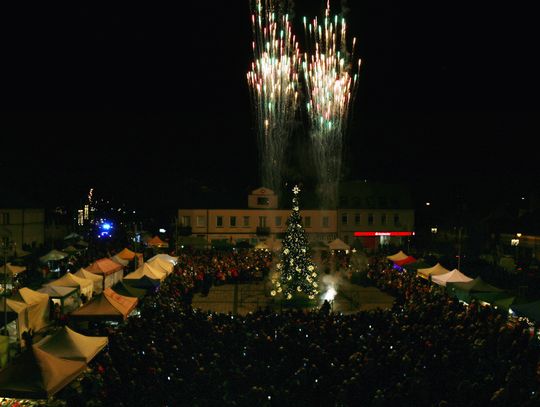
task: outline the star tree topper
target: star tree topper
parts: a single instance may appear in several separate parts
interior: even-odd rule
[[[296,195],[301,191],[299,187],[296,184],[292,190],[295,195]]]

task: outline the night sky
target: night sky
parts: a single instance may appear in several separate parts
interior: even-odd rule
[[[256,144],[253,118],[245,76],[251,60],[252,35],[249,1],[180,2],[181,6],[147,4],[50,4],[2,6],[3,63],[0,168],[2,175],[0,206],[23,200],[31,205],[77,205],[92,186],[96,192],[152,209],[180,207],[194,184],[242,192],[258,186]],[[531,11],[510,3],[499,9],[496,3],[438,2],[431,4],[369,0],[347,1],[344,8],[350,35],[358,38],[358,53],[364,62],[346,143],[345,177],[409,182],[418,193],[418,199],[441,199],[459,192],[471,200],[487,196],[498,200],[493,191],[510,196],[528,193],[538,185],[537,149],[539,96],[536,56],[538,32]],[[294,21],[301,32],[301,16],[322,15],[324,1],[296,1]],[[340,1],[335,1],[333,10],[340,11]]]

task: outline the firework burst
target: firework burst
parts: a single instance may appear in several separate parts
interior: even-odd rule
[[[297,42],[292,30],[288,15],[279,10],[272,0],[257,0],[252,18],[253,33],[254,37],[253,46],[254,60],[247,76],[258,126],[258,137],[259,159],[262,185],[279,192],[283,170],[283,162],[286,145],[291,133],[298,102],[298,70],[301,58]]]
[[[308,99],[307,106],[307,111],[311,124],[310,134],[319,181],[319,190],[322,206],[335,207],[337,203],[337,188],[341,170],[342,148],[342,141],[346,126],[351,102],[353,98],[357,82],[358,72],[351,76],[353,55],[355,43],[354,38],[351,52],[347,51],[346,33],[347,27],[344,19],[340,19],[336,16],[331,20],[329,6],[327,6],[324,22],[321,26],[315,18],[309,25],[304,17],[304,26],[309,46],[308,52],[303,55],[302,69],[304,74]],[[358,61],[358,70],[361,65]]]

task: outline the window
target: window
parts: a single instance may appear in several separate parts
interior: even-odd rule
[[[181,226],[186,226],[184,227],[191,226],[191,217],[189,216],[182,216],[181,219]]]
[[[381,225],[386,225],[387,221],[387,216],[386,214],[382,214],[381,217]]]
[[[373,225],[374,221],[374,219],[373,214],[369,214],[368,217],[368,225]]]
[[[258,197],[257,200],[257,205],[269,205],[269,198],[267,197]]]
[[[311,218],[310,216],[306,216],[304,219],[304,225],[306,228],[310,228],[311,226]]]
[[[394,214],[394,225],[399,226],[400,224],[400,219],[399,214]]]
[[[282,224],[282,217],[280,216],[276,216],[275,219],[275,225],[276,227],[280,227]]]
[[[341,221],[342,225],[346,225],[348,222],[348,215],[347,213],[343,213],[341,217]]]
[[[217,216],[216,219],[216,227],[223,227],[223,217],[221,216]]]
[[[323,216],[322,219],[322,227],[324,228],[328,228],[329,226],[329,217],[327,216]]]
[[[196,219],[196,225],[199,227],[204,227],[205,225],[205,217],[203,216],[197,216]]]
[[[266,227],[266,216],[259,216],[259,227]]]
[[[360,225],[361,217],[360,219],[360,214],[356,213],[358,214],[355,214],[355,225],[358,225],[356,226]]]
[[[230,216],[230,226],[232,227],[236,227],[237,225],[237,220],[236,216]]]
[[[348,244],[349,242],[349,235],[345,235],[343,236],[344,238],[344,243]]]
[[[250,223],[250,220],[249,216],[244,216],[243,219],[243,225],[244,227],[248,227]]]

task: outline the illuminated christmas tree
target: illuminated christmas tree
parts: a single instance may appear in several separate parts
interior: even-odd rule
[[[298,196],[300,189],[296,185],[293,189],[292,212],[287,221],[287,228],[285,236],[283,240],[280,261],[277,265],[277,271],[281,274],[272,280],[274,287],[270,294],[274,296],[281,292],[288,301],[295,295],[305,294],[310,299],[314,299],[316,294],[319,292],[318,288],[316,268],[311,259],[311,255],[306,234],[301,222],[302,219],[299,210],[299,200]]]

